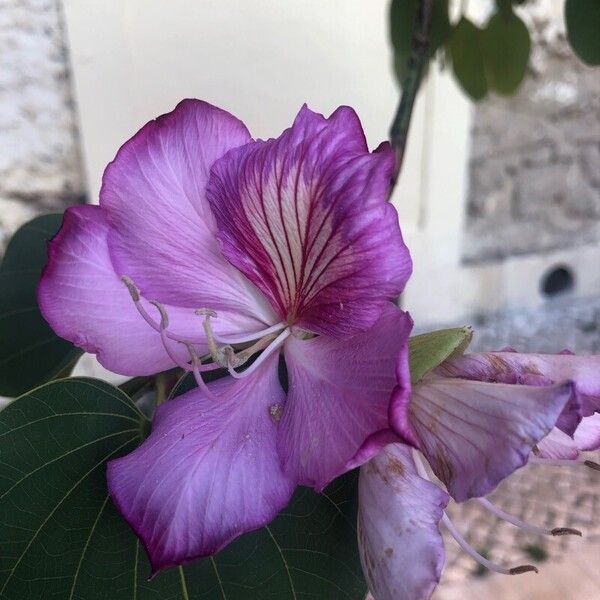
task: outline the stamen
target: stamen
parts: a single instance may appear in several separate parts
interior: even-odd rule
[[[244,371],[240,373],[236,372],[231,364],[228,364],[227,367],[231,376],[237,379],[240,379],[248,376],[252,373],[276,350],[281,346],[290,334],[289,328],[286,328],[271,342],[254,362],[253,364]]]
[[[578,530],[566,527],[550,529],[545,529],[525,522],[513,515],[504,511],[495,505],[486,498],[476,498],[485,508],[498,517],[522,529],[538,535],[560,536],[567,535],[575,535],[582,536],[582,532]]]
[[[160,314],[161,320],[159,327],[159,331],[162,343],[164,348],[171,360],[181,368],[187,371],[191,370],[189,364],[181,360],[173,351],[170,345],[170,341],[167,335],[167,329],[169,322],[167,311],[162,304],[156,301],[150,301],[150,303],[156,307]]]
[[[142,303],[142,296],[139,289],[127,275],[120,278],[128,290],[138,312],[150,327],[160,334],[162,344],[170,359],[183,370],[193,372],[197,385],[210,399],[217,400],[202,378],[201,372],[223,368],[227,368],[235,379],[240,379],[249,375],[274,351],[282,344],[289,334],[289,330],[285,329],[277,336],[275,335],[286,325],[282,322],[260,331],[228,338],[218,338],[212,329],[211,318],[217,318],[217,313],[209,308],[200,308],[195,311],[196,315],[205,316],[203,326],[206,337],[190,337],[184,338],[169,331],[169,317],[166,307],[158,301],[149,301],[160,313],[160,322],[156,321],[148,312]],[[193,344],[207,345],[214,362],[203,365]],[[185,345],[191,358],[191,364],[178,357],[172,346],[172,340]],[[235,368],[243,365],[254,353],[265,350],[248,369],[241,373],[235,372]],[[234,349],[229,343],[243,343],[255,340],[258,336],[262,336],[256,343],[236,354]],[[218,397],[222,400],[230,396],[236,387],[232,385],[225,395]],[[227,341],[227,345],[219,347],[218,341]]]
[[[152,318],[141,303],[141,295],[138,288],[128,276],[122,276],[121,279],[126,286],[131,296],[135,306],[139,313],[149,326],[159,333],[160,333],[161,329],[160,325]],[[203,337],[189,337],[185,339],[177,335],[167,331],[166,335],[171,339],[178,342],[184,343],[188,341],[192,343],[202,344],[206,344],[206,339]]]
[[[243,365],[254,354],[267,347],[272,340],[276,339],[277,335],[272,333],[263,337],[251,346],[235,354],[230,346],[223,347],[223,351],[230,348],[230,352],[226,356],[228,366],[236,368]],[[231,361],[229,360],[229,356],[231,356]]]
[[[530,572],[538,573],[538,569],[533,565],[522,565],[511,568],[506,568],[491,561],[486,558],[479,553],[467,542],[456,528],[446,513],[444,513],[442,519],[449,532],[463,550],[477,562],[488,569],[495,572],[508,575],[515,575]]]
[[[219,336],[215,335],[215,339],[221,343],[230,344],[237,344],[254,341],[259,338],[262,338],[273,333],[277,333],[286,326],[286,323],[280,322],[265,329],[255,332],[237,336]]]
[[[195,310],[195,314],[205,317],[203,325],[205,331],[208,348],[213,359],[213,361],[225,367],[227,366],[222,353],[218,347],[216,338],[215,338],[210,319],[217,317],[217,313],[211,309],[203,308]]]
[[[198,386],[207,396],[207,397],[212,400],[216,402],[217,398],[212,392],[204,381],[202,377],[199,369],[200,361],[195,349],[191,344],[186,344],[191,357],[192,363],[192,370],[195,379]]]
[[[149,302],[158,309],[161,317],[160,329],[165,330],[169,327],[169,320],[167,312],[163,305],[159,302],[153,300]]]
[[[533,565],[522,565],[511,568],[506,568],[491,561],[480,554],[470,545],[460,533],[450,519],[445,511],[442,517],[442,521],[445,525],[452,536],[463,550],[477,562],[488,569],[495,572],[508,575],[515,575],[530,572],[538,573],[538,569]],[[413,457],[418,474],[429,482],[430,478],[421,459],[419,452],[413,448]]]
[[[579,457],[575,459],[551,459],[534,457],[530,457],[527,463],[536,464],[541,464],[551,466],[570,466],[570,467],[582,465],[596,471],[600,471],[600,464],[596,463],[596,462]]]

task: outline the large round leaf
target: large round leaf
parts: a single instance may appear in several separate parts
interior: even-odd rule
[[[567,31],[567,36],[571,46],[580,59],[589,65],[600,65],[600,0],[566,0],[565,9],[565,16]]]
[[[531,42],[529,32],[524,22],[510,9],[497,11],[490,19],[482,34],[487,78],[489,86],[501,94],[511,94],[515,92],[523,80],[527,71],[531,46]]]
[[[482,31],[464,16],[456,26],[449,43],[450,54],[452,59],[454,75],[466,94],[475,100],[480,100],[485,96],[488,90],[483,52],[483,46]]]
[[[38,217],[20,228],[10,241],[0,268],[0,395],[14,397],[57,376],[68,374],[82,351],[56,335],[42,317],[37,304],[36,293],[40,274],[47,260],[46,244],[60,228],[62,214],[51,214]]]
[[[140,443],[149,423],[122,391],[101,381],[77,378],[52,382],[16,400],[0,413],[0,597],[4,600],[238,600],[322,598],[363,600],[366,589],[360,569],[356,540],[356,473],[340,478],[320,495],[301,487],[283,513],[266,528],[244,535],[216,556],[184,567],[167,570],[148,581],[150,568],[142,546],[110,502],[105,483],[106,461],[131,451]]]

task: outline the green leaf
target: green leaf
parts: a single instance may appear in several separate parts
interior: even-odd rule
[[[497,11],[490,19],[482,35],[485,54],[485,61],[487,80],[491,88],[502,94],[511,94],[516,91],[526,75],[531,47],[529,32],[525,24],[511,9]]]
[[[565,9],[565,17],[567,32],[567,37],[572,48],[579,58],[587,64],[593,66],[600,65],[600,0],[566,0]]]
[[[62,214],[52,214],[38,217],[21,227],[11,239],[0,268],[0,395],[13,397],[60,375],[68,375],[82,352],[70,343],[57,336],[42,317],[37,304],[36,293],[38,281],[43,267],[47,262],[46,243],[59,230]]]
[[[105,480],[106,461],[132,451],[140,442],[148,422],[123,391],[99,380],[76,378],[52,382],[20,397],[0,413],[0,597],[4,600],[189,600],[303,599],[316,598],[363,600],[366,590],[358,557],[355,526],[357,472],[350,473],[329,486],[322,495],[300,487],[287,508],[268,527],[242,536],[215,557],[165,571],[148,582],[150,568],[141,544],[114,508],[108,496]]]
[[[481,100],[487,93],[488,89],[483,52],[483,40],[482,31],[464,16],[456,26],[449,43],[449,49],[455,77],[466,94],[474,100]]]
[[[398,83],[402,86],[407,70],[417,13],[417,0],[392,0],[390,5],[389,22],[389,34],[394,53],[394,70]],[[428,52],[428,58],[433,57],[436,52],[447,40],[451,32],[448,10],[448,0],[433,0],[431,29]]]
[[[469,326],[435,331],[409,338],[409,361],[412,384],[417,383],[429,372],[451,356],[462,354],[471,342],[473,332]]]

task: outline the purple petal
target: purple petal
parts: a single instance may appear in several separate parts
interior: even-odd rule
[[[574,440],[579,450],[584,451],[594,451],[600,449],[600,414],[595,414],[591,416],[583,419],[574,434]]]
[[[577,356],[568,351],[557,354],[523,354],[514,352],[496,352],[471,354],[443,363],[439,374],[455,377],[461,377],[483,381],[496,381],[504,383],[520,383],[530,385],[550,385],[567,381],[573,381],[578,402],[581,404],[583,416],[589,416],[600,409],[600,355],[586,356]]]
[[[580,454],[576,443],[573,439],[558,428],[555,428],[537,444],[537,452],[534,454],[542,458],[555,459],[575,460]]]
[[[108,463],[109,491],[118,508],[145,545],[154,571],[215,553],[242,533],[262,526],[271,521],[288,502],[294,487],[293,481],[282,473],[276,450],[276,424],[271,416],[271,407],[284,403],[284,394],[278,381],[276,356],[272,356],[252,375],[231,386],[232,381],[229,377],[210,384],[213,392],[218,395],[228,392],[232,395],[217,401],[207,400],[197,389],[163,405],[158,410],[151,435],[132,454]]]
[[[600,449],[600,414],[595,414],[589,417],[583,418],[574,433],[573,437],[568,436],[562,431],[557,428],[555,428],[542,440],[537,444],[538,449],[537,456],[544,458],[555,459],[576,460],[580,455],[580,451],[594,451]]]
[[[173,111],[150,122],[123,145],[104,173],[100,203],[112,228],[109,238],[109,246],[117,274],[130,276],[146,298],[191,308],[208,307],[217,310],[229,310],[256,317],[263,322],[273,323],[274,313],[253,285],[231,266],[222,254],[214,234],[214,219],[206,201],[205,192],[209,171],[214,161],[230,149],[249,142],[251,138],[243,123],[228,113],[200,100],[183,100]]]
[[[254,142],[229,153],[214,165],[207,192],[216,219],[225,256],[264,292],[281,318],[311,331],[333,336],[346,336],[366,330],[375,323],[386,301],[397,296],[404,286],[412,269],[409,253],[402,240],[396,211],[386,199],[395,156],[388,145],[369,155],[358,118],[352,109],[342,106],[328,119],[303,107],[292,126],[276,140]]]
[[[546,387],[520,386],[429,376],[415,386],[409,402],[395,396],[390,407],[391,425],[404,438],[414,443],[425,455],[437,477],[444,482],[452,496],[458,501],[487,494],[504,478],[526,463],[533,446],[551,431],[572,394],[572,387],[570,383]]]
[[[286,342],[285,355],[289,380],[288,400],[282,415],[278,440],[278,447],[286,472],[300,483],[322,489],[334,478],[367,459],[389,442],[389,437],[372,435],[388,428],[387,412],[390,396],[396,384],[395,369],[397,359],[407,361],[407,342],[412,323],[409,316],[390,303],[372,329],[344,341],[324,336],[303,340],[293,337]]]
[[[149,326],[138,313],[128,291],[115,272],[110,258],[106,239],[109,227],[99,206],[74,206],[65,211],[62,227],[48,247],[49,261],[42,275],[38,290],[38,302],[43,315],[58,335],[69,340],[86,351],[97,354],[99,361],[107,368],[115,372],[130,375],[150,374],[175,366],[161,344],[160,335]],[[172,329],[176,332],[193,331],[198,328],[199,318],[190,311],[168,306]],[[182,358],[188,353],[181,345],[173,351]]]
[[[420,477],[417,473],[409,448],[401,444],[394,444],[386,447],[360,470],[358,531],[361,560],[369,587],[375,600],[425,600],[429,598],[440,579],[445,557],[443,540],[439,530],[439,523],[449,499],[448,495],[434,484]]]

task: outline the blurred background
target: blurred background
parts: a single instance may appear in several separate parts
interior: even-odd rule
[[[257,138],[278,136],[305,101],[314,110],[328,114],[343,103],[356,108],[372,148],[387,137],[400,92],[392,68],[388,0],[344,0],[281,2],[259,0],[0,0],[0,251],[19,226],[41,212],[54,212],[77,202],[97,202],[102,172],[121,144],[151,118],[172,109],[182,97],[198,97],[225,108],[242,119]],[[392,200],[399,210],[403,232],[413,253],[416,271],[402,300],[420,329],[468,323],[477,329],[474,348],[498,349],[510,345],[520,350],[600,352],[600,71],[584,65],[567,45],[562,0],[530,0],[517,10],[531,36],[531,54],[525,80],[513,96],[489,94],[475,104],[457,83],[446,60],[433,62],[417,99],[404,167]],[[509,479],[494,495],[503,508],[540,525],[576,527],[585,531],[584,541],[564,538],[545,540],[522,534],[480,512],[478,505],[468,503],[453,510],[457,522],[477,549],[498,561],[550,561],[540,575],[504,578],[483,573],[449,541],[447,547],[449,562],[437,598],[576,599],[600,599],[600,573],[594,569],[600,548],[600,476],[582,469],[550,470],[538,465]],[[485,23],[495,3],[485,0],[451,4],[451,12],[467,14],[474,23]]]

